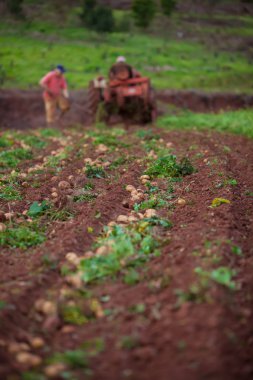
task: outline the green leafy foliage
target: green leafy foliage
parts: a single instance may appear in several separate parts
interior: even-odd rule
[[[31,223],[26,226],[9,227],[4,231],[0,233],[0,246],[9,246],[7,247],[26,249],[30,247],[35,246],[44,242],[45,240],[45,234],[39,231],[38,227],[35,223]]]
[[[168,155],[159,158],[153,163],[151,165],[146,171],[146,174],[150,175],[152,177],[163,177],[161,178],[178,177],[188,175],[193,173],[194,169],[190,161],[187,157],[182,158],[180,162],[181,163],[177,163],[177,159],[175,155]]]
[[[139,280],[139,275],[135,273],[134,269],[149,259],[152,255],[156,255],[160,244],[152,233],[153,226],[171,227],[171,225],[167,222],[162,220],[150,218],[150,220],[142,221],[132,225],[123,228],[123,227],[116,225],[109,232],[106,227],[105,231],[108,235],[107,237],[99,239],[99,244],[104,245],[108,247],[108,254],[101,256],[96,256],[81,261],[82,278],[85,283],[92,283],[108,277],[114,278],[121,271],[125,272],[125,282],[129,284]]]
[[[115,27],[115,22],[113,12],[111,8],[105,6],[97,5],[97,0],[84,0],[83,5],[82,12],[80,16],[85,26],[96,31],[100,33],[105,32],[112,32]]]
[[[87,177],[90,178],[97,178],[102,179],[100,178],[105,178],[106,174],[103,168],[98,166],[93,166],[87,163],[85,172]]]
[[[127,272],[127,273],[124,277],[124,282],[128,285],[134,285],[139,282],[140,278],[140,277],[139,273],[134,269],[132,269]]]
[[[231,280],[235,275],[237,273],[233,270],[227,267],[219,267],[211,271],[211,272],[203,270],[201,267],[197,267],[199,268],[195,268],[195,273],[204,278],[212,280],[217,283],[222,285],[232,290],[235,290],[236,286],[235,282]]]
[[[7,200],[5,201],[10,201],[21,200],[22,198],[18,190],[17,190],[11,185],[6,185],[8,186],[4,186],[0,187],[0,199]]]
[[[66,323],[68,323],[76,325],[82,325],[86,323],[87,323],[88,320],[85,315],[84,316],[80,308],[81,307],[79,307],[75,305],[66,305],[68,306],[64,306],[62,312],[61,312],[63,319]]]
[[[22,5],[23,4],[23,0],[7,0],[6,2],[8,9],[15,17],[20,18],[24,17]]]
[[[31,217],[36,217],[44,213],[49,207],[48,203],[45,200],[40,203],[36,202],[33,202],[29,209],[27,214]]]
[[[31,147],[38,149],[43,149],[47,144],[47,142],[36,136],[32,135],[23,135],[25,136],[21,136],[22,140],[25,144],[30,146]]]
[[[12,145],[13,145],[13,141],[12,141],[5,136],[4,135],[0,137],[0,148],[3,148],[8,147]]]
[[[160,0],[162,10],[164,14],[168,17],[170,17],[172,13],[176,6],[176,0]]]
[[[134,209],[135,211],[144,210],[152,208],[159,208],[165,206],[167,202],[164,200],[158,197],[153,196],[149,199],[138,204],[137,203],[134,205]]]
[[[0,152],[0,167],[16,167],[18,163],[22,160],[30,159],[32,158],[32,154],[31,151],[23,148],[15,148],[17,149],[8,150]]]
[[[80,350],[70,350],[66,351],[63,353],[56,353],[51,359],[52,362],[62,362],[74,369],[81,368],[87,368],[88,364],[88,359],[87,354],[84,350],[78,349]]]
[[[87,193],[83,194],[77,195],[73,197],[74,202],[92,202],[97,196],[96,194],[92,193]]]
[[[6,306],[6,302],[1,300],[0,301],[0,311],[4,309]]]
[[[156,8],[156,6],[154,0],[133,0],[132,7],[133,14],[135,21],[136,25],[142,28],[147,28],[151,23],[155,16]]]
[[[61,131],[57,129],[51,128],[45,128],[40,130],[40,135],[46,138],[57,137],[61,137],[62,135]]]

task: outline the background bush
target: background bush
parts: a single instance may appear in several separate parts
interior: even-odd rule
[[[175,8],[176,6],[176,0],[160,0],[162,10],[165,15],[169,17]]]
[[[156,9],[156,5],[154,1],[155,0],[133,0],[132,7],[133,14],[135,21],[136,25],[143,28],[147,28],[151,23],[155,15]]]
[[[104,6],[97,5],[96,0],[84,0],[82,11],[80,16],[85,26],[98,32],[112,32],[115,27],[115,22],[112,9]]]

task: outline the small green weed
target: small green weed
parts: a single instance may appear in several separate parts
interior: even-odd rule
[[[126,274],[124,277],[124,282],[128,285],[133,285],[137,284],[140,280],[140,274],[134,269],[130,269]]]
[[[45,240],[45,235],[39,229],[36,223],[31,223],[26,226],[9,227],[4,231],[0,233],[0,246],[8,246],[13,248],[17,248],[26,249],[30,247],[35,246],[44,242]]]
[[[46,138],[55,137],[60,137],[62,136],[62,132],[61,134],[60,130],[51,128],[46,128],[41,130],[40,131],[40,135]]]
[[[120,341],[119,346],[124,349],[130,350],[138,346],[139,345],[139,341],[138,341],[137,337],[133,336],[123,336]]]
[[[99,244],[108,246],[108,254],[101,256],[94,256],[81,262],[81,269],[83,273],[82,278],[85,283],[92,283],[110,277],[115,278],[118,273],[122,271],[126,274],[125,281],[129,283],[132,283],[139,280],[139,274],[132,271],[131,270],[141,265],[152,257],[159,254],[158,247],[159,249],[160,244],[152,233],[154,221],[150,221],[142,221],[135,224],[124,227],[116,225],[110,230],[105,226],[105,230],[106,237],[101,237],[99,240]]]
[[[16,167],[20,161],[30,159],[32,158],[32,152],[29,150],[22,148],[15,148],[17,149],[8,150],[0,152],[0,167],[6,168],[7,167]]]
[[[0,187],[0,199],[7,200],[5,201],[10,201],[21,200],[22,198],[18,190],[16,190],[13,186],[9,185],[10,186],[6,186]]]
[[[0,139],[0,148],[3,148],[8,147],[12,145],[13,145],[13,141],[11,140],[6,136],[1,136]]]
[[[145,173],[153,177],[169,178],[170,177],[178,177],[188,175],[193,173],[194,169],[191,163],[187,157],[182,158],[180,162],[181,163],[177,163],[177,159],[175,155],[168,155],[157,159],[146,171]]]
[[[105,170],[101,167],[95,166],[93,166],[89,164],[87,164],[86,167],[85,172],[88,178],[97,178],[102,179],[100,178],[105,178],[106,176]]]
[[[69,366],[69,367],[74,369],[83,368],[87,368],[88,366],[88,356],[86,352],[83,350],[79,349],[77,350],[72,350],[66,351],[62,353],[57,353],[49,360],[53,363],[62,362]]]
[[[201,267],[199,267],[195,269],[195,273],[199,275],[200,277],[212,280],[217,283],[222,285],[232,290],[235,290],[236,286],[235,282],[231,280],[236,274],[236,272],[227,267],[219,267],[211,271],[211,272],[203,270]]]
[[[74,196],[73,198],[74,202],[92,202],[97,196],[96,194],[90,193],[85,193],[87,194],[82,194]]]
[[[5,301],[0,300],[0,311],[4,309],[6,306],[7,305]]]
[[[89,182],[87,183],[83,186],[84,191],[85,190],[92,190],[96,187],[95,186],[92,182]]]
[[[28,211],[28,216],[33,217],[37,217],[41,215],[50,207],[47,202],[45,200],[40,203],[36,202],[33,202]]]
[[[61,312],[62,316],[63,319],[65,323],[68,323],[76,325],[82,325],[88,322],[88,319],[83,314],[79,306],[74,305],[68,306],[68,305],[63,307]]]
[[[47,142],[38,137],[34,135],[22,135],[18,137],[27,145],[33,148],[39,149],[43,149],[47,144]]]
[[[151,197],[150,199],[142,202],[138,204],[137,203],[134,205],[134,209],[135,211],[144,210],[152,208],[159,208],[164,206],[168,203],[166,201],[161,198],[155,197]]]
[[[47,213],[48,216],[51,221],[66,221],[74,217],[74,215],[75,215],[73,211],[70,211],[66,209],[59,209],[53,210],[55,209],[50,209]]]

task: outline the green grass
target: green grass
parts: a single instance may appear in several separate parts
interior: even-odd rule
[[[0,246],[6,247],[26,249],[30,247],[35,246],[44,242],[45,241],[45,237],[44,233],[40,231],[36,223],[32,223],[26,226],[22,226],[8,227],[4,232],[0,232]]]
[[[7,150],[0,152],[0,167],[5,168],[12,167],[10,168],[16,167],[16,166],[20,161],[30,159],[32,158],[32,154],[30,150],[22,148],[15,148],[17,149]]]
[[[58,27],[54,24],[38,23],[10,25],[2,22],[0,26],[1,61],[0,78],[4,87],[16,87],[25,88],[38,86],[38,80],[57,63],[61,62],[65,64],[68,70],[67,77],[71,89],[86,87],[90,79],[100,73],[106,75],[109,68],[117,56],[122,54],[126,56],[129,62],[144,74],[150,76],[155,86],[161,88],[190,89],[188,88],[204,89],[210,91],[220,90],[235,91],[252,91],[252,84],[253,66],[240,54],[222,52],[218,54],[197,43],[189,41],[181,41],[141,34],[115,33],[108,35],[97,35],[82,28]],[[163,67],[167,65],[172,66],[173,70],[154,72],[153,67]]]
[[[5,186],[1,186],[0,189],[0,200],[10,201],[21,200],[22,198],[18,190],[16,190],[12,185],[9,185]]]
[[[229,132],[237,134],[242,134],[248,137],[253,138],[253,109],[244,109],[244,110],[224,112],[217,114],[208,114],[194,113],[189,111],[181,112],[175,115],[168,115],[161,117],[158,121],[158,126],[163,127],[167,129],[198,129],[202,130],[207,129],[216,130],[220,132]]]

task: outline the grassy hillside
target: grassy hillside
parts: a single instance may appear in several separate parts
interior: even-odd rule
[[[15,23],[6,21],[0,23],[1,62],[0,69],[1,86],[7,88],[13,87],[24,88],[35,87],[43,74],[60,62],[67,66],[68,72],[67,76],[71,89],[86,87],[89,80],[98,74],[106,74],[110,66],[118,55],[125,55],[130,63],[144,74],[150,76],[156,88],[188,89],[202,89],[208,91],[215,91],[252,92],[253,86],[252,82],[253,68],[250,58],[241,52],[237,52],[232,49],[224,49],[225,40],[232,41],[234,34],[244,35],[247,40],[253,25],[251,17],[244,17],[238,18],[238,22],[233,28],[233,16],[223,15],[216,15],[215,20],[228,19],[228,27],[224,28],[211,25],[209,20],[202,14],[199,18],[198,23],[192,24],[190,14],[187,19],[176,13],[169,22],[158,16],[151,30],[144,34],[128,25],[130,30],[126,33],[118,32],[108,35],[99,35],[76,25],[77,15],[72,11],[68,20],[61,27],[51,20],[45,21],[37,20]],[[115,11],[115,15],[120,26],[125,16],[129,21],[129,12]],[[216,35],[219,41],[219,32],[222,39],[217,44],[211,39]]]

